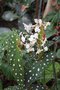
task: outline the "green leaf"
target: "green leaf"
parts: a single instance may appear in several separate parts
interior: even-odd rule
[[[47,46],[50,47],[55,43],[52,41],[47,41]]]
[[[8,46],[8,45],[5,44],[8,43],[7,37],[8,38],[9,38],[9,34],[13,33],[12,32],[8,32],[6,33],[2,33],[0,36],[0,66],[2,62],[2,58],[4,57],[4,53]]]
[[[4,89],[5,90],[18,90],[18,86],[10,86]]]
[[[24,5],[29,5],[35,0],[15,0],[16,3],[17,2],[19,2],[23,4]],[[7,0],[6,1],[11,3],[14,2],[14,1],[14,0]]]
[[[56,11],[52,11],[51,13],[50,11],[44,20],[49,21],[51,21],[56,14]]]
[[[33,61],[35,62],[31,63],[29,67],[27,67],[28,66],[30,62],[28,63],[27,64],[26,69],[25,72],[26,70],[25,74],[25,78],[26,82],[25,80],[26,84],[26,87],[28,87],[34,82],[40,78],[41,78],[43,72],[45,68],[46,68],[50,65],[48,64],[51,64],[53,59],[54,59],[54,54],[51,52],[47,52],[49,53],[45,53],[45,54],[40,61]]]
[[[12,68],[7,64],[2,63],[0,66],[0,69],[7,78],[12,79],[13,79],[13,73],[11,71]]]
[[[0,35],[4,33],[7,33],[12,31],[8,28],[4,27],[0,27]]]
[[[25,5],[29,5],[35,0],[21,0],[20,2]]]
[[[0,90],[4,90],[2,88],[2,81],[0,79]]]
[[[52,23],[57,24],[60,20],[60,12],[56,12],[56,13],[53,17],[51,21]]]
[[[57,33],[57,32],[58,31],[53,29],[53,25],[49,25],[51,26],[48,26],[46,32],[45,30],[47,39],[51,37],[52,36]]]
[[[29,90],[46,90],[46,88],[42,85],[39,84],[41,83],[35,83],[31,85]]]
[[[23,90],[24,86],[24,64],[23,60],[22,56],[23,58],[22,53],[19,47],[19,45],[20,39],[17,33],[13,32],[10,36],[11,37],[7,40],[9,41],[8,48],[8,52],[7,56],[8,62],[12,69],[11,70],[15,79],[17,82],[19,86],[19,90]]]
[[[59,48],[56,54],[57,58],[60,58],[60,50]]]
[[[60,11],[53,10],[53,11],[48,14],[44,20],[48,21],[49,23],[49,20],[52,24],[57,25],[58,22],[60,22]]]
[[[42,75],[42,78],[41,76],[40,81],[41,83],[45,83],[50,82],[48,81],[54,78],[53,73],[53,64],[50,64],[47,69],[46,67],[43,74],[45,73],[45,81],[44,79],[44,75]],[[60,64],[59,63],[55,63],[56,74],[57,73],[58,73],[60,69]]]
[[[60,80],[59,78],[57,83],[58,87],[58,90],[60,90]]]
[[[57,36],[53,38],[53,40],[59,43],[60,41],[60,36]]]
[[[2,16],[2,20],[3,19],[6,21],[13,21],[17,19],[18,19],[18,15],[17,14],[12,12],[13,11],[5,11]]]
[[[2,59],[4,55],[4,52],[6,49],[7,53],[7,59],[6,57],[7,62],[5,62],[6,64],[2,67],[3,69],[4,74],[5,74],[8,76],[10,75],[8,75],[7,74],[9,73],[10,70],[10,74],[11,72],[13,75],[13,76],[17,82],[19,87],[19,90],[23,90],[24,84],[24,62],[22,57],[23,57],[22,53],[19,47],[20,43],[18,42],[20,42],[20,38],[16,32],[14,31],[10,32],[12,33],[7,34],[3,34],[1,35],[2,41],[1,39],[2,47],[0,51],[2,55],[2,48],[3,50],[3,56],[1,57],[1,61],[3,64],[3,60]],[[7,67],[8,66],[12,68],[11,69],[6,69]],[[4,69],[6,70],[6,72],[4,72]],[[3,38],[4,35],[5,38]],[[7,70],[8,70],[9,70],[8,72]],[[7,66],[6,65],[7,63]],[[4,67],[5,67],[5,68],[4,68]]]
[[[57,3],[60,4],[60,0],[57,0]]]

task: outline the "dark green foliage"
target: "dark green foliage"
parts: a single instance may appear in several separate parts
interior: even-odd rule
[[[13,0],[6,0],[6,2],[11,2],[12,4]]]
[[[44,56],[42,56],[42,59],[40,61],[35,61],[30,64],[30,66],[28,66],[29,62],[27,63],[26,70],[25,70],[25,76],[26,76],[25,79],[26,81],[25,82],[26,82],[26,87],[29,87],[31,84],[40,78],[40,79],[44,70],[44,68],[48,68],[49,64],[51,64],[53,59],[54,60],[54,54],[51,51],[50,53],[46,53]],[[49,58],[50,58],[50,59]],[[27,67],[28,66],[28,67]]]
[[[3,89],[6,90],[18,90],[18,86],[8,86],[10,87]]]
[[[60,49],[59,48],[56,54],[58,59],[59,57],[60,59]]]
[[[0,79],[0,90],[2,90],[2,81]]]
[[[23,85],[24,79],[23,81],[24,76],[24,72],[23,65],[24,64],[22,59],[22,55],[20,51],[19,45],[18,42],[19,44],[19,39],[17,34],[12,34],[10,39],[10,43],[8,53],[7,59],[8,57],[9,62],[8,62],[12,68],[12,72],[19,85],[19,89],[22,90],[23,90]]]
[[[50,89],[48,89],[48,85],[45,83],[48,83],[53,77],[53,80],[55,76],[52,74],[54,73],[53,68],[53,61],[54,63],[56,58],[57,63],[55,63],[56,74],[58,73],[60,69],[60,65],[57,60],[58,57],[60,60],[60,48],[59,50],[60,46],[59,47],[60,40],[60,36],[55,36],[58,33],[58,32],[55,27],[60,21],[60,11],[54,11],[50,13],[49,13],[46,20],[49,21],[51,21],[51,25],[47,27],[46,34],[47,40],[48,38],[47,45],[49,49],[47,52],[42,52],[42,54],[36,55],[36,53],[32,53],[32,52],[28,54],[24,51],[21,49],[20,38],[16,31],[12,31],[8,33],[4,33],[0,35],[0,71],[2,74],[3,77],[4,75],[7,79],[11,80],[15,80],[17,83],[16,85],[12,86],[11,85],[3,89],[3,85],[2,81],[3,82],[2,78],[0,78],[0,90],[50,90],[54,90],[54,88],[56,85],[55,86],[53,82],[54,87],[53,87]],[[27,5],[31,4],[32,1],[35,1],[33,0],[16,0],[17,3],[18,1],[22,4]],[[60,89],[60,82],[59,78],[57,82],[58,86],[58,90]],[[53,44],[54,46],[56,42],[57,46],[55,51],[54,49],[55,45],[54,47]],[[11,2],[12,4],[13,0],[7,0],[7,2]],[[17,32],[21,33],[19,32],[23,30],[21,30]],[[59,3],[60,0],[58,0]],[[55,37],[51,38],[53,36]],[[50,49],[53,48],[52,50]],[[58,74],[57,77],[58,79]],[[47,89],[46,88],[47,86]]]
[[[60,0],[57,0],[57,3],[60,4]]]
[[[29,5],[35,0],[21,0],[20,2],[25,5]]]
[[[59,22],[60,22],[60,9],[59,11],[55,11],[55,10],[51,12],[46,16],[45,20],[53,22],[51,23],[55,25]]]
[[[12,69],[9,65],[5,64],[2,63],[0,66],[0,70],[2,70],[3,74],[8,78],[14,79],[13,78],[13,74],[11,73],[11,69]]]
[[[13,76],[17,82],[19,86],[19,89],[22,90],[23,90],[23,87],[24,83],[23,85],[24,79],[24,68],[23,70],[24,63],[22,58],[22,54],[19,47],[19,41],[20,41],[19,37],[17,33],[13,31],[14,32],[9,33],[9,35],[5,36],[4,35],[5,38],[4,39],[5,41],[1,44],[3,44],[1,49],[2,49],[3,56],[1,54],[1,58],[0,63],[1,61],[0,65],[1,63],[0,68],[5,76],[9,77]],[[3,63],[2,56],[3,58],[4,54],[5,49],[7,51],[7,55],[5,56],[7,56],[6,60],[8,61],[4,62]],[[7,32],[7,34],[8,34],[8,33]],[[1,43],[1,42],[0,41],[0,43]],[[0,51],[1,51],[2,50],[0,50]],[[11,74],[12,74],[12,75],[11,76]]]
[[[47,30],[46,30],[46,36],[47,36],[47,38],[49,40],[48,43],[47,43],[49,47],[52,48],[51,50],[53,50],[54,49],[54,52],[55,52],[55,59],[57,63],[55,63],[55,61],[53,62],[53,64],[50,65],[50,68],[48,68],[47,70],[45,70],[45,81],[46,81],[45,83],[50,80],[49,79],[51,80],[51,78],[55,78],[55,82],[56,82],[55,85],[52,86],[51,90],[59,90],[60,88],[59,88],[59,83],[58,82],[59,79],[58,79],[58,71],[60,73],[60,62],[59,62],[60,61],[60,28],[59,28],[60,27],[60,24],[59,23],[60,23],[60,9],[58,9],[56,7],[55,8],[52,8],[52,12],[48,13],[47,17],[45,18],[46,21],[50,21],[51,22],[51,25],[47,27]],[[60,4],[60,0],[57,0],[57,3],[59,5]],[[49,76],[49,79],[47,78]],[[44,81],[44,80],[41,80],[41,81]],[[53,73],[55,74],[53,75]],[[51,71],[48,71],[51,70]],[[53,64],[55,64],[53,65]],[[51,72],[49,73],[49,72]],[[50,77],[52,77],[50,78]],[[57,58],[58,58],[58,59]],[[52,66],[51,65],[52,65]],[[53,66],[53,67],[52,67]],[[49,75],[48,75],[49,74]],[[60,75],[60,74],[59,74]],[[44,79],[44,78],[43,78]],[[50,83],[49,84],[50,84]]]
[[[35,83],[31,85],[30,89],[33,90],[46,90],[46,89],[43,85],[39,85],[41,84],[35,82]]]
[[[53,24],[49,25],[51,26],[48,26],[45,32],[46,32],[46,35],[47,39],[51,37],[52,36],[57,33],[57,30],[55,29],[53,29]]]
[[[35,0],[6,0],[6,2],[11,2],[9,3],[15,2],[19,2],[24,5],[30,5],[32,1],[33,2]]]
[[[3,44],[1,49],[0,52],[2,49],[3,55],[1,58],[0,63],[1,61],[0,65],[1,63],[0,67],[0,71],[1,69],[3,73],[7,78],[12,79],[13,77],[16,81],[18,85],[19,90],[24,90],[24,88],[27,88],[28,89],[32,83],[33,83],[38,80],[40,80],[41,76],[42,77],[44,70],[44,69],[48,68],[48,67],[52,62],[53,59],[54,61],[54,53],[49,51],[44,53],[43,55],[42,53],[42,56],[39,61],[36,61],[40,58],[38,57],[35,58],[35,57],[32,53],[33,57],[31,55],[27,54],[24,54],[28,56],[24,58],[26,58],[24,61],[23,56],[23,54],[20,48],[20,39],[18,35],[15,31],[13,31],[11,32],[6,34],[2,34],[0,37],[0,38],[4,40],[4,41],[3,43],[1,39],[0,45],[1,43]],[[6,51],[7,51],[5,55],[4,52]],[[5,58],[2,57],[6,56],[5,57]],[[4,38],[1,37],[3,36]],[[28,59],[29,56],[29,61]],[[25,86],[24,84],[25,81]],[[25,73],[25,77],[24,75]]]

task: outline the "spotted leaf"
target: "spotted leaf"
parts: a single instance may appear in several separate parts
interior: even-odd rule
[[[6,47],[8,44],[8,48],[7,55],[8,63],[11,67],[12,69],[11,70],[13,74],[13,75],[17,82],[19,86],[19,90],[23,90],[24,82],[24,70],[23,65],[24,67],[22,56],[18,43],[20,39],[19,38],[18,34],[14,32],[13,33],[12,32],[7,40],[10,42],[8,43],[6,43]]]
[[[7,65],[11,67],[11,71],[18,84],[19,88],[19,90],[23,90],[23,85],[24,87],[23,81],[24,83],[23,79],[24,81],[24,71],[23,64],[24,66],[23,62],[22,55],[21,51],[19,47],[20,43],[19,45],[20,40],[18,34],[14,31],[12,31],[12,32],[5,35],[4,34],[0,37],[2,38],[1,43],[2,49],[0,50],[1,54],[1,59],[3,64],[3,60],[2,59],[4,55],[5,49],[7,52],[6,56],[8,56],[6,58],[7,62],[6,60]],[[2,52],[3,50],[3,54],[2,56]],[[4,39],[3,37],[4,35]]]
[[[6,90],[19,90],[18,87],[19,86],[8,86],[10,87],[3,89]]]
[[[32,84],[29,90],[46,90],[46,86],[45,88],[44,86],[37,83],[35,84],[36,83]]]
[[[39,61],[35,61],[32,63],[31,64],[28,68],[27,66],[26,69],[25,76],[25,81],[26,87],[29,87],[30,85],[41,77],[43,72],[45,68],[47,68],[50,63],[51,65],[53,58],[54,60],[54,53],[51,52],[47,53],[49,52],[45,53],[45,55],[41,58],[43,59]],[[28,66],[29,62],[28,61],[27,65]]]

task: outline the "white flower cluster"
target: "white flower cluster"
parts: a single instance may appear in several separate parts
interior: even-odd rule
[[[45,22],[43,23],[43,21],[41,19],[34,19],[35,22],[35,25],[29,24],[28,26],[27,24],[23,23],[26,32],[24,33],[23,32],[20,32],[19,36],[20,35],[20,38],[21,38],[21,43],[22,43],[22,45],[24,45],[26,51],[27,51],[28,54],[29,52],[35,51],[37,55],[38,54],[41,53],[42,51],[48,51],[48,47],[45,44],[47,40],[46,37],[44,33],[42,33],[42,36],[41,36],[42,38],[39,38],[39,36],[41,32],[41,27],[43,27],[44,30],[46,30],[46,27],[51,24],[49,22]],[[41,43],[40,46],[38,47],[38,40]],[[42,38],[44,38],[42,39]]]

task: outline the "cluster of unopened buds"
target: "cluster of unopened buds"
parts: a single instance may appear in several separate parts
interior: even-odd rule
[[[42,52],[43,51],[48,51],[48,47],[46,45],[47,39],[45,33],[44,29],[45,31],[46,29],[46,27],[51,24],[48,22],[44,22],[40,19],[34,19],[35,23],[34,25],[30,24],[28,25],[24,23],[23,23],[25,30],[24,32],[20,32],[20,35],[19,33],[21,40],[21,44],[26,48],[24,49],[28,52],[27,53],[34,51],[32,52],[36,52],[36,54],[38,54]]]

